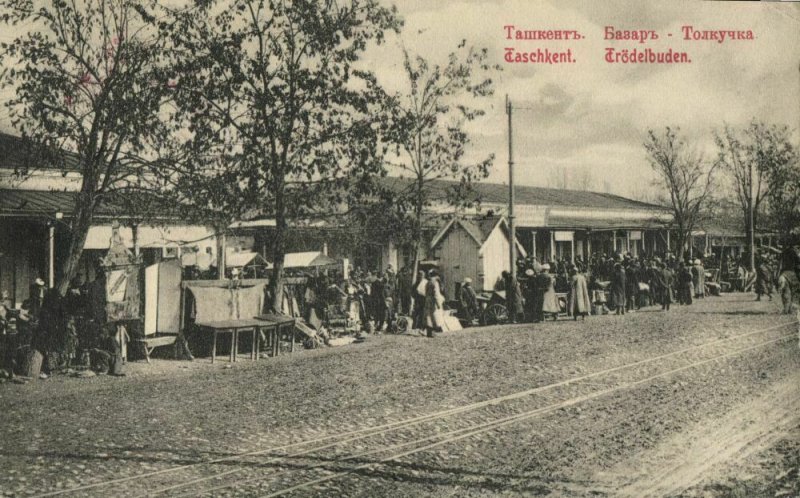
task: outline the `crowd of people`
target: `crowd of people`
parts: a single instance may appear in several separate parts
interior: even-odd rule
[[[776,289],[781,299],[784,313],[791,313],[793,297],[799,286],[795,269],[780,270],[782,265],[771,254],[758,254],[755,272],[746,272],[744,259],[713,260],[713,256],[682,260],[669,253],[656,257],[638,257],[628,253],[611,256],[596,253],[587,259],[577,255],[573,261],[558,259],[548,264],[530,258],[518,260],[517,277],[505,271],[494,287],[502,297],[509,322],[538,322],[564,315],[583,320],[590,315],[613,313],[621,315],[654,305],[667,312],[673,304],[690,305],[720,285],[715,282],[707,282],[704,261],[715,268],[726,269],[733,290],[754,289],[758,300],[771,299]],[[404,317],[408,328],[424,331],[429,338],[445,326],[447,304],[456,309],[460,322],[466,326],[483,323],[485,299],[481,300],[469,277],[448,286],[436,268],[414,274],[409,266],[396,271],[390,264],[382,271],[368,271],[350,267],[347,279],[338,271],[324,271],[307,279],[302,299],[303,317],[310,323],[320,323],[330,318],[332,308],[338,310],[369,332],[379,332],[397,327],[398,317]],[[47,289],[41,279],[36,279],[20,310],[13,310],[8,294],[4,291],[0,305],[0,331],[5,339],[10,322],[16,321],[16,344],[3,344],[4,356],[0,361],[8,367],[18,361],[13,352],[25,348],[42,352],[44,373],[78,364],[96,363],[87,356],[104,352],[110,371],[124,344],[115,344],[113,331],[105,326],[105,283],[102,270],[97,278],[87,283],[77,278],[63,298],[55,289]]]
[[[367,331],[382,332],[396,327],[398,316],[409,317],[409,328],[426,331],[428,337],[434,337],[434,333],[443,329],[446,290],[444,282],[437,270],[420,271],[413,277],[411,268],[407,266],[396,272],[391,264],[382,271],[370,271],[354,267],[349,269],[348,278],[343,278],[339,272],[324,272],[317,276],[309,276],[304,295],[305,319],[312,324],[333,312],[345,312],[360,322]],[[459,292],[476,294],[471,288],[471,281],[463,282]]]
[[[36,278],[29,288],[29,296],[18,310],[14,309],[7,291],[3,291],[0,306],[0,335],[3,339],[3,356],[0,360],[0,367],[10,376],[26,362],[30,362],[31,353],[40,355],[41,361],[40,373],[44,377],[57,371],[76,366],[93,367],[98,371],[121,375],[120,352],[126,345],[118,343],[115,333],[117,328],[108,327],[106,316],[106,285],[103,271],[97,271],[98,277],[90,281],[85,281],[79,277],[75,278],[64,297],[54,288],[47,288],[42,278]]]
[[[751,274],[743,269],[748,263],[742,258],[720,261],[713,255],[682,260],[671,253],[655,256],[637,256],[627,253],[610,256],[598,253],[586,258],[577,255],[573,261],[558,259],[549,263],[540,263],[534,258],[519,259],[516,278],[504,271],[493,290],[502,292],[508,322],[539,322],[567,315],[576,320],[592,315],[612,313],[620,315],[637,311],[642,307],[657,306],[668,312],[673,304],[688,305],[720,289],[719,282],[706,282],[706,264],[717,271],[721,267],[734,274],[731,290],[744,290]],[[316,299],[317,314],[322,313],[325,306],[341,303],[360,319],[367,330],[381,331],[390,329],[399,315],[409,316],[411,328],[424,331],[429,338],[442,329],[447,305],[454,306],[463,325],[481,324],[484,305],[470,278],[447,285],[436,268],[414,274],[409,267],[403,267],[396,273],[391,265],[382,271],[366,271],[351,267],[348,279],[325,275],[310,280],[309,288],[326,299]],[[777,273],[778,261],[768,253],[757,256],[755,280],[750,282],[759,300],[764,296],[770,299],[776,285],[783,299],[785,312],[789,312],[796,275],[792,272]]]
[[[718,270],[721,262],[713,256],[682,260],[670,252],[661,256],[639,257],[626,253],[610,257],[604,254],[595,254],[586,259],[576,255],[574,262],[561,259],[548,264],[540,264],[534,257],[518,261],[518,279],[513,278],[509,272],[504,272],[494,289],[505,291],[509,322],[536,322],[551,318],[556,319],[559,313],[565,313],[577,320],[591,314],[613,313],[623,315],[647,306],[658,305],[665,311],[669,311],[672,304],[691,305],[694,300],[705,298],[711,290],[719,291],[719,282],[707,282],[705,262]],[[777,258],[768,253],[757,255],[754,288],[758,301],[765,295],[771,300],[775,283],[780,288],[784,314],[790,312],[793,292],[797,278],[794,268],[780,273]],[[748,286],[748,274],[744,260],[731,258],[725,262],[728,268],[735,268],[738,276],[733,290],[745,290]],[[559,294],[566,297],[561,302],[557,299]],[[470,303],[461,303],[463,308]]]
[[[664,311],[669,310],[673,302],[689,305],[696,299],[706,297],[705,269],[701,260],[682,261],[667,253],[664,257],[640,258],[627,253],[608,257],[604,255],[595,255],[586,259],[579,256],[573,261],[557,260],[550,264],[541,264],[534,258],[521,260],[518,265],[518,279],[514,279],[509,272],[505,272],[495,288],[506,292],[506,305],[509,321],[539,322],[549,318],[556,319],[559,314],[565,313],[576,320],[592,314],[603,314],[611,312],[620,315],[635,311],[645,306],[660,305]],[[565,297],[559,302],[558,294]]]

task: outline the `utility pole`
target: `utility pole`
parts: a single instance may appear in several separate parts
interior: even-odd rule
[[[749,191],[748,214],[748,223],[749,227],[748,232],[748,241],[750,257],[750,270],[755,271],[755,257],[754,253],[755,249],[754,230],[754,205],[753,182],[753,171],[752,160],[749,163]]]
[[[506,94],[506,110],[508,118],[508,156],[509,178],[509,198],[508,217],[510,237],[510,248],[509,252],[510,262],[510,272],[513,278],[516,278],[516,245],[514,211],[514,190],[513,161],[512,122],[512,105]]]

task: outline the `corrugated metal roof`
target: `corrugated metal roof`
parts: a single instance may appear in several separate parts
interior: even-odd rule
[[[77,192],[24,190],[12,189],[0,189],[0,216],[44,216],[49,217],[59,212],[68,217],[73,214]],[[145,206],[147,210],[160,218],[173,218],[180,219],[178,215],[171,214],[168,204],[155,196],[139,192],[134,193],[117,193],[101,204],[95,212],[95,216],[104,217],[129,218],[136,216],[133,205]]]
[[[595,217],[590,218],[576,217],[550,216],[547,221],[547,228],[554,228],[587,229],[598,230],[629,229],[653,229],[664,228],[664,223],[656,219],[642,219],[638,220],[622,219],[599,219]]]
[[[50,191],[41,191],[6,189],[0,190],[0,214],[52,215],[57,212],[70,213],[73,211],[76,193],[72,192]]]
[[[34,146],[31,141],[15,136],[0,132],[0,169],[5,169],[23,172],[28,170],[45,169],[53,169],[63,171],[80,171],[76,155],[69,152],[52,153],[41,149]]]
[[[606,193],[515,185],[515,203],[521,205],[558,206],[569,206],[612,209],[632,209],[663,210],[664,207]],[[508,202],[508,185],[481,182],[473,184],[473,188],[480,202],[489,203],[504,204]],[[447,198],[448,191],[457,187],[460,183],[453,181],[437,180],[427,182],[430,197],[435,200],[443,200]],[[407,178],[387,177],[380,180],[383,186],[390,190],[401,191],[409,188],[412,184],[412,180]]]

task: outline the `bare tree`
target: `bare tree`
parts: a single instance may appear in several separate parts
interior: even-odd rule
[[[796,151],[789,138],[789,128],[785,126],[771,125],[753,120],[745,129],[737,130],[727,125],[719,132],[715,132],[715,141],[719,150],[718,160],[731,179],[743,215],[745,230],[749,233],[762,225],[761,216],[768,201],[777,213],[788,214],[781,204],[792,198],[791,191],[792,167],[796,160]],[[752,208],[753,226],[750,225],[750,212]],[[750,247],[751,255],[755,248]]]
[[[658,176],[658,184],[668,195],[669,203],[673,216],[673,229],[677,232],[676,241],[680,256],[690,238],[691,233],[700,219],[713,190],[716,170],[719,162],[708,163],[703,159],[702,155],[691,149],[680,133],[679,128],[666,127],[662,133],[650,129],[644,145],[649,163]]]
[[[408,226],[415,268],[418,260],[423,233],[424,209],[433,202],[431,183],[443,179],[455,179],[460,183],[445,196],[448,203],[460,204],[472,196],[471,183],[486,177],[494,159],[494,154],[475,163],[463,160],[471,141],[465,124],[484,115],[485,111],[478,102],[494,94],[493,74],[501,67],[488,63],[488,50],[475,48],[462,41],[444,65],[432,64],[422,56],[414,56],[404,50],[404,68],[408,86],[407,90],[395,96],[389,138],[396,146],[396,153],[400,160],[396,166],[412,180],[406,189],[395,193],[391,202],[396,208],[396,218]]]

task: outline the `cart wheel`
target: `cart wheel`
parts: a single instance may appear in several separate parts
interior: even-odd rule
[[[408,332],[411,328],[411,323],[409,317],[403,316],[398,316],[396,323],[396,333],[401,334]]]
[[[492,325],[506,323],[508,320],[508,313],[506,308],[504,305],[497,303],[488,306],[484,312],[483,318],[486,325]]]

